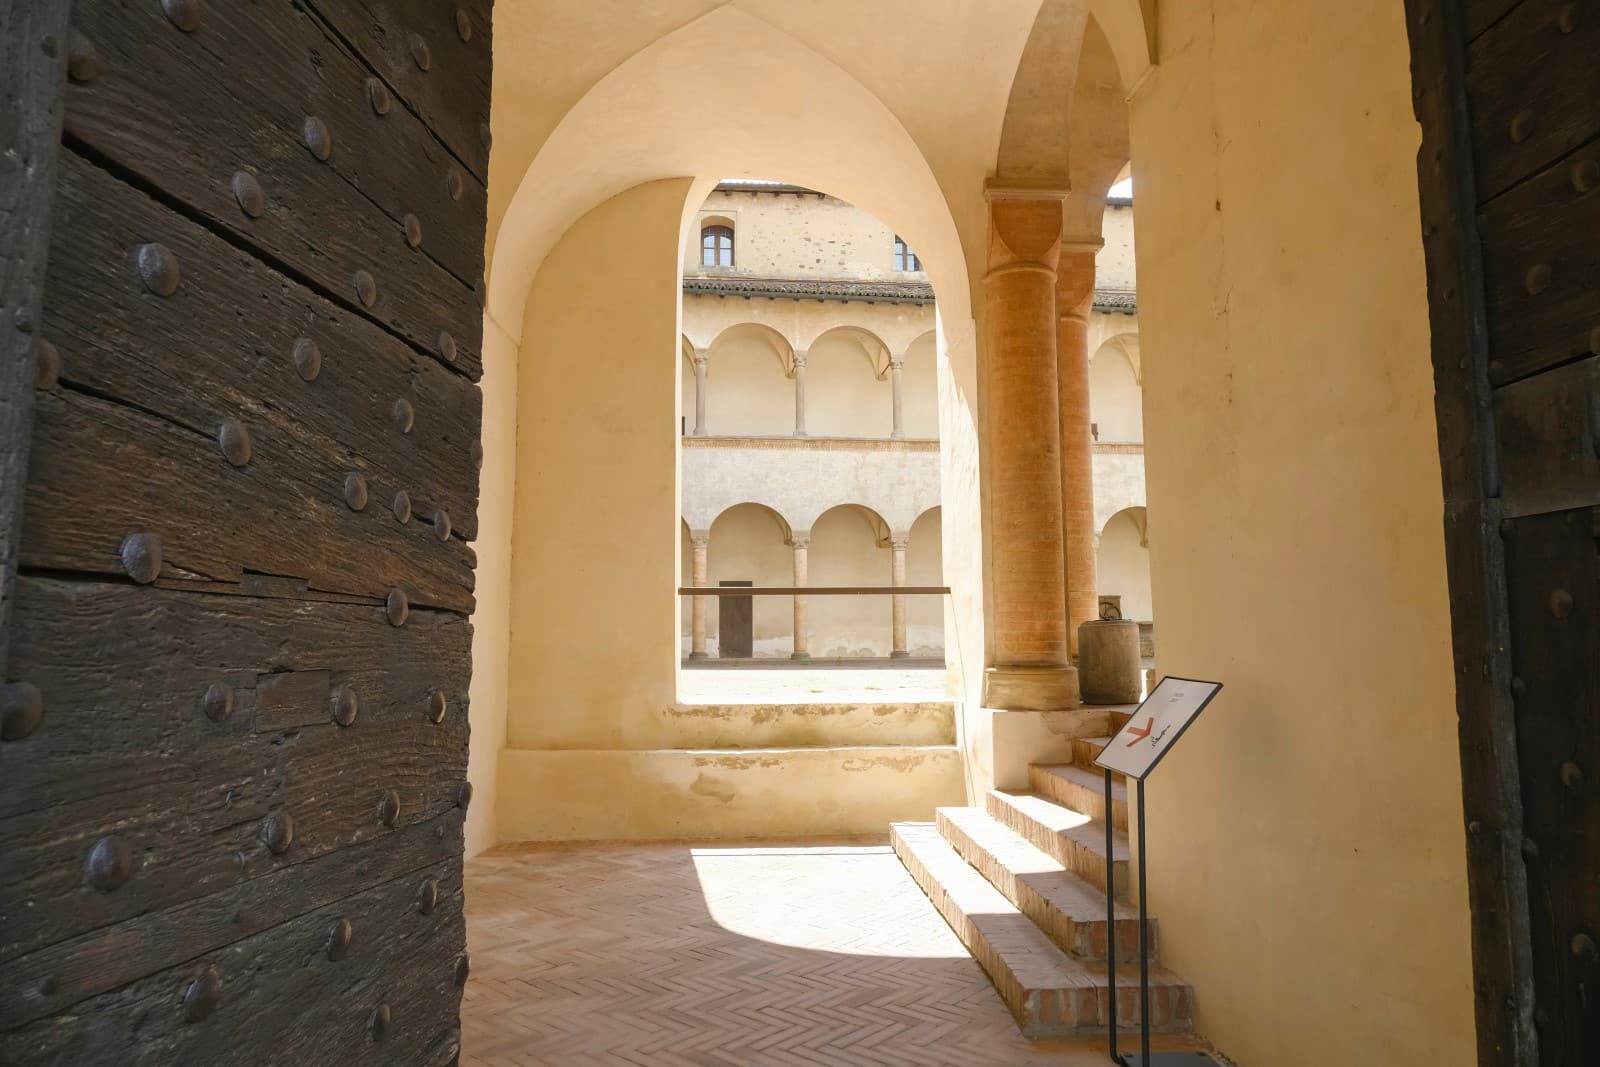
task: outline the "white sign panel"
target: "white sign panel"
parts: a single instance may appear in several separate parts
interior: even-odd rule
[[[1134,715],[1112,739],[1095,759],[1097,765],[1136,779],[1144,779],[1222,687],[1221,683],[1166,677],[1155,688]]]

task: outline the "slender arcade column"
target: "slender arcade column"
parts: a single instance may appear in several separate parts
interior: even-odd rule
[[[691,646],[690,659],[707,659],[705,610],[707,597],[693,596],[691,607]],[[692,576],[690,584],[695,587],[705,587],[707,580],[707,565],[709,533],[691,533],[692,555]]]
[[[892,407],[893,417],[891,439],[901,439],[905,437],[903,422],[903,378],[904,356],[892,356],[889,364],[892,383]]]
[[[1091,427],[1088,328],[1095,283],[1095,255],[1099,240],[1068,243],[1060,258],[1057,277],[1059,407],[1061,451],[1062,513],[1064,537],[1065,599],[1069,648],[1074,661],[1078,655],[1079,625],[1099,618],[1096,567],[1092,436]]]
[[[892,598],[892,645],[891,658],[908,658],[905,597],[895,593]],[[891,585],[896,588],[903,587],[906,583],[906,551],[909,540],[905,537],[896,537],[891,540],[892,560]]]
[[[796,594],[793,598],[793,648],[791,659],[799,661],[809,661],[807,618],[807,598]],[[810,534],[795,533],[791,538],[794,554],[794,586],[798,588],[807,586],[807,552]]]
[[[794,436],[802,437],[807,436],[806,427],[806,411],[805,374],[807,362],[807,350],[796,349],[793,356],[793,367],[795,406],[795,425]]]
[[[707,432],[706,416],[707,398],[707,377],[708,353],[702,349],[696,349],[693,360],[696,390],[695,401],[695,421],[693,435],[697,437],[705,436]]]
[[[1070,661],[1066,623],[1061,493],[1062,487],[1057,364],[1056,275],[1063,210],[1060,198],[1007,196],[990,191],[989,268],[984,281],[984,433],[992,593],[991,664],[985,675],[984,706],[997,710],[1040,711],[1073,708],[1079,704],[1076,671]]]

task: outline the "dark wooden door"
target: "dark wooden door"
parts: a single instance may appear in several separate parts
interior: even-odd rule
[[[460,989],[466,978],[462,886],[477,465],[490,38],[488,0],[73,0],[0,0],[0,261],[0,336],[6,380],[0,388],[0,545],[4,545],[3,728],[0,756],[0,1061],[9,1064],[448,1064],[458,1058]]]
[[[1435,361],[1458,688],[1481,1063],[1586,1067],[1600,1062],[1600,559],[1600,222],[1600,9],[1562,0],[1408,0],[1416,108],[1424,134],[1419,170]]]
[[[719,658],[749,658],[753,656],[753,598],[748,596],[721,596],[719,600]],[[721,587],[752,587],[752,581],[719,581]]]

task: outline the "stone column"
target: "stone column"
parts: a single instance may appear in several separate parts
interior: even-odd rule
[[[892,598],[892,645],[891,658],[908,658],[905,600],[904,595],[894,594]],[[909,542],[907,536],[896,536],[891,539],[892,561],[891,583],[894,588],[903,587],[906,583],[906,550]]]
[[[905,436],[903,424],[903,378],[904,356],[891,356],[889,365],[892,383],[892,406],[893,418],[891,439],[903,439]]]
[[[809,661],[807,617],[807,598],[796,594],[793,598],[793,648],[791,659],[799,661]],[[794,555],[794,587],[805,587],[807,583],[809,533],[794,533],[791,539]]]
[[[693,359],[696,392],[695,399],[695,421],[693,435],[697,437],[705,436],[707,432],[706,416],[707,396],[707,379],[708,351],[697,347]]]
[[[705,612],[707,597],[693,596],[691,607],[691,646],[690,659],[707,659]],[[707,565],[709,533],[691,532],[692,556],[692,576],[690,584],[695,587],[704,587],[707,582]]]
[[[1095,255],[1102,242],[1095,240],[1064,243],[1057,274],[1059,415],[1060,419],[1062,501],[1067,627],[1071,654],[1076,661],[1081,624],[1099,619],[1096,568],[1092,438],[1090,404],[1088,329],[1095,283]]]
[[[807,436],[806,425],[805,373],[807,361],[807,350],[795,349],[793,357],[793,369],[795,404],[795,425],[794,436],[800,437]]]
[[[985,675],[984,706],[997,710],[1044,711],[1078,706],[1077,673],[1071,664],[1066,624],[1061,492],[1062,488],[1057,362],[1056,275],[1063,211],[1061,198],[1037,193],[1008,194],[991,189],[988,264],[984,282],[984,351],[983,355],[985,475],[990,537],[992,612],[989,667]]]

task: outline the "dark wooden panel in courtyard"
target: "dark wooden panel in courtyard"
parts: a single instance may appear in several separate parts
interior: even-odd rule
[[[1600,69],[1592,62],[1600,21],[1585,5],[1553,0],[1408,0],[1416,110],[1424,136],[1419,162],[1423,238],[1427,257],[1456,664],[1480,1064],[1581,1067],[1600,1062],[1600,797],[1600,569],[1594,517],[1600,498],[1600,382],[1600,258],[1587,236],[1600,222]]]
[[[718,598],[719,623],[718,638],[719,658],[748,658],[753,656],[753,599],[747,596],[727,595]],[[746,580],[726,580],[718,582],[720,587],[753,587],[753,582]]]
[[[0,163],[0,242],[7,382],[0,390],[0,547],[4,547],[0,812],[0,1063],[448,1065],[459,1057],[459,1001],[467,970],[461,883],[466,777],[480,414],[480,341],[490,45],[488,3],[426,4],[404,0],[265,0],[242,4],[89,0],[66,3],[1,0],[0,83],[18,151]]]

